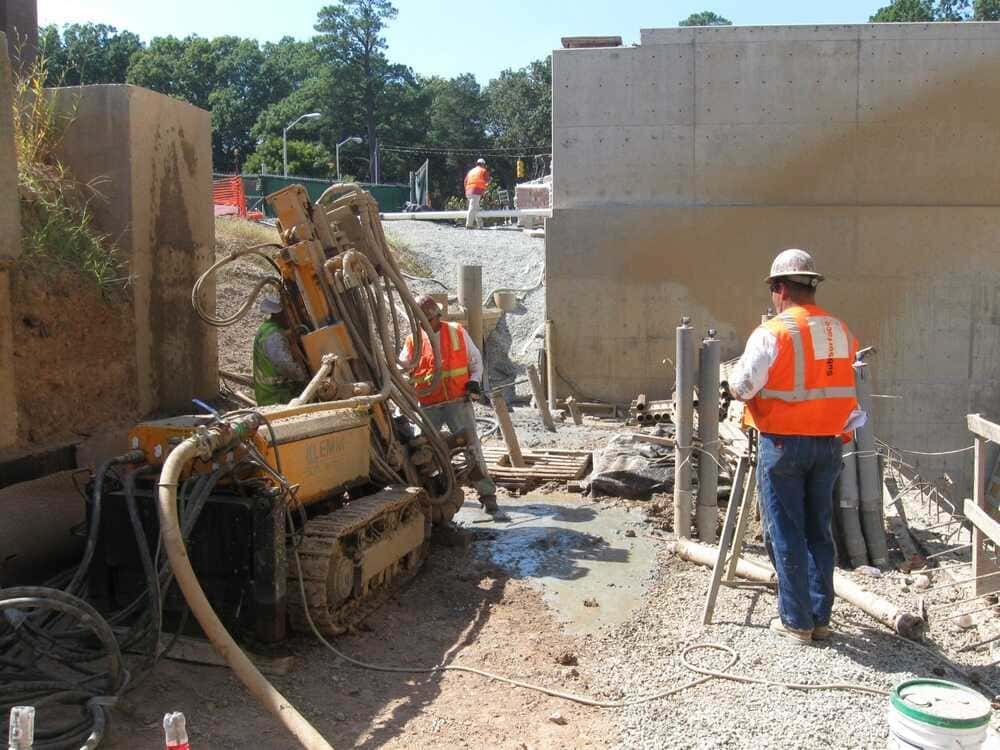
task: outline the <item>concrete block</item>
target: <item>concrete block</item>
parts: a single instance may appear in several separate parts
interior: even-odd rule
[[[0,0],[0,29],[6,36],[9,41],[8,49],[4,51],[3,58],[7,58],[8,54],[15,70],[29,70],[35,61],[37,54],[38,33],[37,0]]]
[[[190,292],[195,279],[213,262],[214,230],[211,200],[211,114],[190,105],[136,86],[103,85],[53,90],[60,106],[75,107],[76,114],[63,142],[63,158],[80,181],[103,180],[102,189],[110,200],[94,208],[99,227],[117,240],[131,267],[136,325],[136,360],[139,408],[142,413],[189,411],[191,397],[210,397],[217,392],[217,347],[215,330],[199,321],[190,304]]]

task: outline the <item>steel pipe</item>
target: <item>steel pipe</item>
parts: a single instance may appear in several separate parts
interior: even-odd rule
[[[704,543],[716,543],[718,521],[719,425],[720,342],[714,329],[709,329],[707,338],[703,340],[699,355],[699,398],[698,402],[699,434],[702,443],[698,471],[698,487],[696,513],[696,524],[700,540]]]
[[[674,533],[681,538],[690,537],[693,509],[691,487],[691,468],[690,464],[693,427],[693,408],[694,350],[693,329],[690,324],[690,318],[684,316],[676,330],[675,382],[674,402],[675,406],[676,430],[674,494]]]
[[[889,568],[888,549],[886,539],[881,486],[877,458],[875,452],[875,444],[871,410],[871,395],[872,391],[871,374],[867,363],[859,361],[854,364],[858,407],[868,413],[868,419],[863,427],[856,430],[855,437],[857,444],[857,468],[860,504],[860,519],[869,557],[873,565],[883,570]]]
[[[863,589],[844,575],[834,572],[835,595],[857,607],[905,638],[916,641],[921,640],[926,628],[926,622],[918,615],[900,610],[891,603],[880,597]],[[714,566],[719,553],[716,547],[699,544],[688,539],[678,539],[674,546],[674,552],[682,559],[708,567]],[[762,583],[773,582],[775,574],[770,566],[739,558],[735,572],[737,576]]]
[[[859,511],[859,493],[856,454],[858,449],[853,439],[843,447],[843,468],[835,486],[835,511],[843,534],[846,551],[851,567],[868,566],[868,550],[862,529]]]

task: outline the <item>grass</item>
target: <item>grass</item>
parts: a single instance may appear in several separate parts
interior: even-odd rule
[[[387,242],[391,251],[395,256],[401,270],[412,276],[427,278],[431,277],[432,273],[431,269],[420,261],[405,242],[389,232],[385,232]]]
[[[99,181],[86,184],[78,182],[58,158],[58,149],[74,114],[57,108],[44,86],[47,70],[45,58],[39,58],[28,72],[14,80],[13,103],[14,132],[18,163],[18,182],[21,210],[21,236],[22,252],[19,263],[41,269],[57,266],[71,268],[103,288],[115,285],[124,286],[128,279],[127,266],[111,238],[99,231],[94,222],[92,201],[105,199],[98,190]]]
[[[275,228],[236,217],[216,217],[215,222],[216,255],[223,255],[235,250],[266,243],[279,243],[280,239]]]

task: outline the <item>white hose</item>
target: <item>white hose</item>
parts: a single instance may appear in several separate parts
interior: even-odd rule
[[[296,710],[294,706],[269,683],[248,658],[228,632],[213,610],[190,564],[179,523],[177,508],[178,478],[183,468],[192,460],[213,447],[205,436],[195,435],[185,440],[170,453],[163,465],[158,486],[160,528],[163,542],[175,579],[192,612],[216,650],[256,699],[286,727],[307,750],[333,750],[333,746]],[[222,439],[222,433],[213,430],[218,439]]]

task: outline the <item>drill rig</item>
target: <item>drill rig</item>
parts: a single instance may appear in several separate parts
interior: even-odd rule
[[[147,591],[151,601],[172,575],[150,552],[176,531],[208,602],[228,629],[260,644],[281,642],[291,629],[335,635],[366,614],[399,579],[413,572],[424,558],[432,525],[448,522],[464,501],[459,481],[475,466],[457,435],[448,442],[422,414],[416,391],[405,375],[419,361],[422,342],[431,341],[438,364],[437,339],[406,285],[383,234],[376,201],[358,186],[347,184],[332,187],[314,204],[298,184],[266,197],[277,218],[280,243],[237,250],[213,265],[195,284],[191,300],[202,319],[215,326],[231,325],[243,317],[266,286],[277,288],[291,324],[289,344],[312,378],[302,393],[288,404],[143,422],[129,431],[130,451],[114,459],[119,480],[104,482],[110,466],[100,466],[92,488],[89,593],[111,611],[120,611]],[[202,308],[201,290],[224,265],[252,256],[271,270],[236,313],[220,318]],[[177,595],[163,597],[157,619],[178,618],[185,605]],[[397,364],[404,332],[427,332],[427,336],[414,335],[413,360]],[[164,512],[163,493],[173,493],[177,511]],[[176,529],[169,522],[171,513],[179,518]]]

